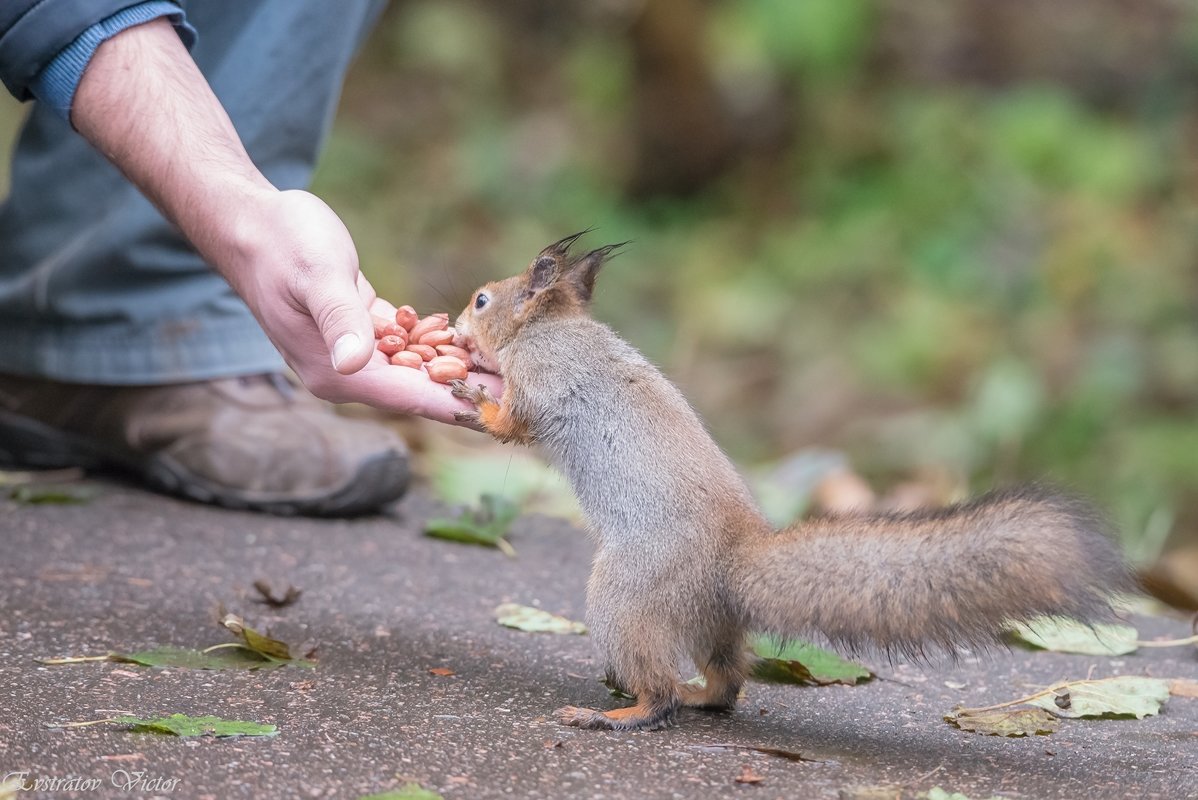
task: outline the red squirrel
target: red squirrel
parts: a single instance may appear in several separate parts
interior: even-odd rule
[[[761,513],[746,484],[678,389],[638,351],[588,313],[596,276],[618,244],[571,256],[577,233],[545,248],[522,274],[480,287],[456,322],[457,345],[466,348],[477,365],[504,377],[502,398],[457,380],[452,391],[477,407],[460,415],[501,441],[537,445],[572,484],[597,547],[586,600],[588,623],[609,682],[637,698],[634,706],[604,711],[569,706],[558,711],[560,722],[585,728],[650,731],[670,724],[681,706],[730,710],[751,666],[745,636],[754,631],[789,638],[816,634],[847,647],[867,646],[911,654],[993,642],[1007,623],[1052,614],[1092,620],[1110,614],[1109,594],[1129,586],[1129,572],[1096,513],[1081,501],[1034,487],[993,493],[943,509],[911,513],[850,515],[804,520],[776,532]],[[702,688],[681,682],[679,669],[690,658],[706,680]]]

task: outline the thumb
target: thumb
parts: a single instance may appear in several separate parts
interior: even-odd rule
[[[339,373],[348,375],[357,372],[368,363],[374,352],[373,323],[356,292],[351,288],[345,295],[330,299],[327,305],[317,317],[317,323],[331,358],[334,369]]]

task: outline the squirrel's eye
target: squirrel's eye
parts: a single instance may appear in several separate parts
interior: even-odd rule
[[[480,292],[477,296],[474,305],[475,310],[480,310],[486,306],[489,301],[489,295]]]

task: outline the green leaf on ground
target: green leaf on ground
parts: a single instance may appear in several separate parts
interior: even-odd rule
[[[862,665],[849,661],[834,653],[806,642],[792,641],[784,644],[773,637],[757,635],[750,640],[751,649],[761,660],[754,666],[752,677],[762,681],[778,683],[825,685],[839,684],[851,686],[872,679],[875,673]]]
[[[253,722],[222,719],[214,716],[193,717],[181,714],[173,714],[168,716],[154,719],[145,719],[133,716],[120,716],[113,718],[110,722],[131,726],[132,731],[164,734],[185,737],[212,736],[220,738],[240,736],[274,736],[277,732],[277,726]]]
[[[1017,709],[1005,708],[986,711],[963,709],[957,709],[944,717],[945,721],[963,730],[988,735],[1015,737],[1050,734],[1056,731],[1060,724],[1057,718],[1041,708],[1023,708]]]
[[[70,504],[80,504],[89,502],[97,496],[98,492],[94,487],[82,485],[43,483],[28,483],[14,486],[9,492],[9,498],[18,503],[31,505]]]
[[[234,614],[223,614],[220,620],[221,626],[238,637],[239,641],[215,645],[204,650],[198,650],[173,646],[161,646],[134,652],[111,652],[102,656],[86,656],[36,659],[40,664],[59,665],[99,661],[136,664],[149,667],[170,667],[190,669],[224,670],[231,669],[272,669],[288,665],[310,668],[316,666],[313,661],[293,656],[287,644],[260,633],[244,624],[244,619]]]
[[[1042,708],[1057,716],[1066,718],[1093,717],[1134,717],[1138,719],[1157,714],[1169,696],[1169,681],[1138,676],[1121,676],[1106,679],[1065,682],[1028,699],[1029,704]]]
[[[290,663],[312,666],[310,662],[288,662],[267,658],[237,643],[232,643],[227,647],[219,645],[217,650],[200,651],[188,648],[165,646],[129,653],[112,652],[99,656],[76,656],[34,659],[39,663],[52,666],[104,661],[108,662],[134,664],[150,667],[173,667],[191,669],[271,669]]]
[[[407,784],[399,789],[361,797],[359,800],[443,800],[441,794],[425,789],[415,782]]]
[[[502,496],[493,494],[482,494],[477,508],[465,508],[456,519],[437,518],[427,521],[424,533],[431,537],[466,543],[496,547],[511,557],[515,552],[508,541],[504,538],[520,511],[520,506]]]
[[[286,661],[269,658],[240,645],[233,647],[207,651],[199,651],[187,648],[167,646],[129,653],[111,653],[108,660],[123,663],[131,663],[152,667],[169,667],[216,670],[231,669],[272,669],[286,665]]]
[[[1092,655],[1122,655],[1134,652],[1137,648],[1138,633],[1134,627],[1121,624],[1100,624],[1088,625],[1071,619],[1058,617],[1043,617],[1026,624],[1013,624],[1009,630],[1017,641],[1035,648],[1059,652]]]
[[[588,632],[584,624],[535,608],[512,603],[503,603],[495,609],[496,620],[500,625],[528,632],[539,632],[584,635]]]
[[[430,477],[434,491],[441,500],[449,504],[474,506],[480,504],[485,494],[506,498],[526,512],[534,512],[577,520],[582,518],[574,495],[566,479],[531,453],[507,448],[496,448],[492,451],[473,451],[468,456],[433,455]]]

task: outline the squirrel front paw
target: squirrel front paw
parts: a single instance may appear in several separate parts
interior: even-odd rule
[[[494,404],[498,402],[490,392],[486,385],[481,384],[474,386],[469,385],[464,380],[456,379],[450,382],[451,391],[453,396],[470,401],[476,406],[487,404]]]
[[[472,386],[461,380],[452,380],[449,385],[453,396],[470,401],[475,407],[475,411],[455,411],[455,419],[459,422],[471,426],[488,433],[501,442],[518,442],[524,444],[531,443],[532,438],[526,423],[512,416],[510,408],[502,405],[484,384]]]
[[[457,422],[477,427],[481,426],[481,415],[476,411],[454,411],[454,418]]]

